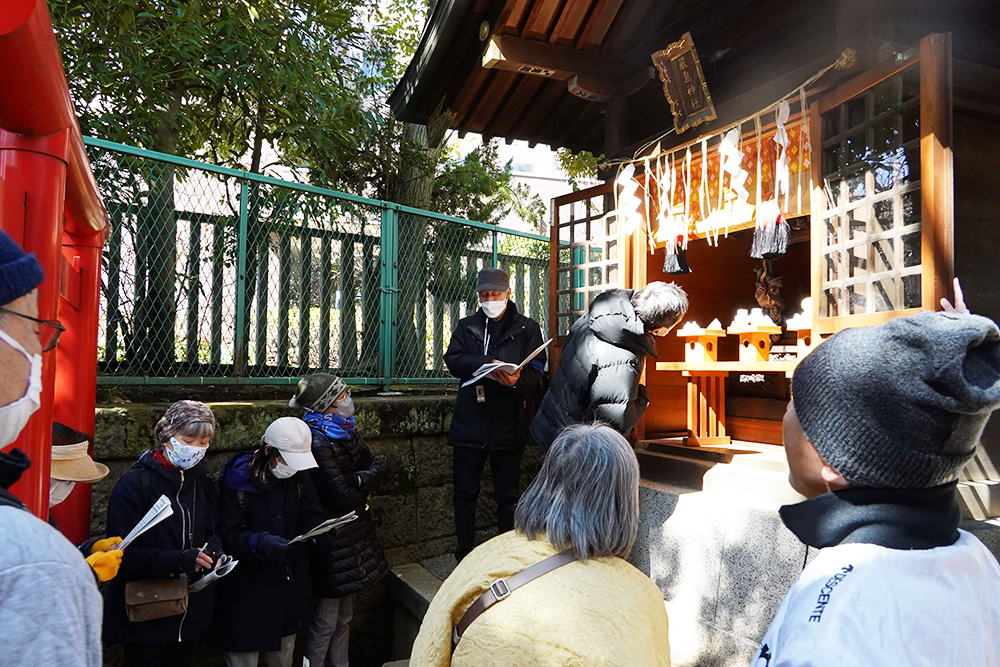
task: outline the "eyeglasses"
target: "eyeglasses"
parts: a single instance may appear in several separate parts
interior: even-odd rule
[[[0,307],[0,311],[26,319],[45,326],[40,330],[39,337],[39,342],[42,348],[42,352],[46,352],[52,350],[57,344],[61,334],[66,328],[57,320],[44,320],[36,318],[8,309],[4,307]]]

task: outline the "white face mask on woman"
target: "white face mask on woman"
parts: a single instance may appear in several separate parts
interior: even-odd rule
[[[49,509],[65,500],[75,487],[76,482],[55,479],[51,479],[50,484]]]
[[[295,469],[280,461],[275,461],[276,465],[271,470],[271,474],[278,479],[286,479],[292,477],[297,472]]]
[[[337,414],[346,419],[348,419],[355,414],[355,406],[349,392],[346,397],[338,403],[334,404]]]
[[[31,355],[13,338],[0,329],[0,338],[12,347],[20,352],[29,360],[30,370],[28,386],[25,394],[20,399],[0,408],[0,448],[5,447],[15,441],[33,413],[39,408],[42,388],[41,376],[42,370],[42,359],[40,354]]]
[[[164,453],[168,461],[174,466],[183,470],[191,469],[202,460],[207,452],[208,446],[200,447],[184,443],[178,440],[174,437],[170,437],[170,442],[173,446],[173,450],[164,447]]]

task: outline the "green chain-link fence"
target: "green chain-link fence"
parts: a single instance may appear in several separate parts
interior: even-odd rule
[[[545,237],[193,161],[87,137],[88,152],[111,223],[103,267],[98,382],[120,384],[159,383],[291,383],[309,371],[334,371],[355,385],[452,381],[441,357],[457,321],[476,310],[475,273],[485,266],[500,266],[510,272],[514,303],[547,329],[548,242]]]

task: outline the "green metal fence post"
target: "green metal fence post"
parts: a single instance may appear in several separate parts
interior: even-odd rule
[[[492,233],[492,268],[498,268],[498,233],[495,229]]]
[[[237,237],[238,249],[235,323],[234,342],[234,373],[238,378],[246,375],[247,351],[247,317],[246,290],[248,214],[249,183],[244,179],[240,184],[240,212]]]
[[[380,353],[383,390],[388,391],[394,375],[394,369],[397,318],[396,311],[398,291],[398,214],[394,208],[384,207],[381,213],[380,285],[381,296],[380,303]]]

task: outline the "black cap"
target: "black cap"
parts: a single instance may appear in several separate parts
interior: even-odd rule
[[[489,291],[507,291],[509,288],[509,279],[506,272],[500,269],[494,268],[485,268],[479,272],[476,292]]]

